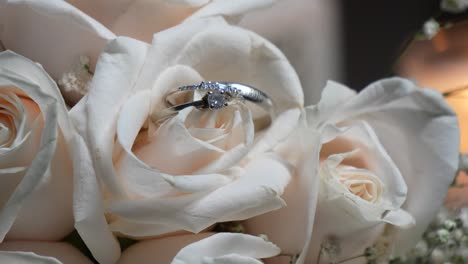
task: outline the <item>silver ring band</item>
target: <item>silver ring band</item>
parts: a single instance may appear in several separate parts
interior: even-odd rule
[[[166,95],[166,101],[168,108],[151,115],[151,120],[157,123],[161,123],[169,118],[175,116],[180,111],[188,107],[195,107],[199,109],[220,109],[232,103],[246,101],[251,102],[259,106],[268,113],[270,120],[274,113],[272,101],[265,93],[251,86],[239,83],[225,82],[202,82],[198,85],[192,85],[182,86]],[[176,103],[170,98],[189,91],[207,91],[201,98],[195,98],[190,101]]]

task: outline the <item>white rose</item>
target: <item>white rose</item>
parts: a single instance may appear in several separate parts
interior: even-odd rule
[[[121,264],[138,263],[145,264],[153,263],[156,258],[159,263],[186,264],[219,264],[223,263],[242,264],[258,264],[262,263],[259,259],[268,258],[280,254],[280,249],[275,245],[259,237],[249,235],[233,233],[200,233],[202,234],[177,236],[151,240],[142,241],[124,251],[121,258],[117,263]]]
[[[263,233],[268,235],[271,241],[279,245],[285,254],[295,255],[301,253],[298,263],[314,263],[318,261],[320,250],[320,262],[337,261],[362,255],[366,247],[377,245],[380,254],[401,254],[415,244],[439,209],[456,170],[458,158],[458,127],[455,115],[440,95],[433,91],[420,89],[410,81],[396,78],[375,82],[356,95],[352,90],[331,81],[326,85],[319,105],[306,108],[303,117],[304,121],[286,141],[274,149],[296,167],[296,172],[287,188],[283,197],[289,206],[284,208],[246,221],[247,231],[256,234]],[[355,260],[364,261],[363,257]]]
[[[77,249],[69,244],[62,242],[27,241],[8,241],[0,244],[0,263],[27,264],[91,264],[92,262]]]
[[[41,66],[29,60],[10,51],[0,53],[0,164],[0,242],[5,238],[14,239],[59,240],[73,230],[72,205],[72,191],[73,173],[71,147],[74,133],[70,125],[63,100],[56,85]]]
[[[289,171],[279,160],[271,156],[261,155],[241,163],[256,139],[262,147],[274,143],[276,137],[255,138],[253,116],[262,115],[261,111],[251,111],[241,104],[209,112],[188,107],[159,127],[149,120],[152,112],[157,112],[165,108],[164,97],[169,90],[188,84],[196,84],[203,80],[217,80],[241,82],[260,88],[270,96],[284,121],[275,120],[272,127],[280,127],[280,131],[290,129],[294,123],[288,120],[289,112],[302,106],[303,95],[297,75],[283,55],[273,45],[252,32],[229,25],[221,18],[194,20],[156,34],[152,46],[126,37],[111,42],[98,63],[90,92],[71,112],[81,135],[81,167],[94,166],[81,172],[77,181],[75,207],[76,227],[98,260],[105,264],[116,260],[119,254],[118,246],[107,229],[103,211],[108,213],[109,230],[132,237],[148,237],[181,230],[199,232],[217,222],[244,219],[281,207],[285,204],[279,196],[289,180]],[[96,177],[102,186],[102,198],[97,187]]]

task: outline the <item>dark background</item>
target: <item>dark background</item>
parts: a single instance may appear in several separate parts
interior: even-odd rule
[[[387,1],[365,0],[342,0],[341,5],[344,47],[344,73],[345,83],[350,87],[360,90],[370,83],[381,78],[395,75],[392,71],[392,67],[405,42],[416,32],[422,27],[423,23],[437,13],[439,9],[440,0],[395,0]]]

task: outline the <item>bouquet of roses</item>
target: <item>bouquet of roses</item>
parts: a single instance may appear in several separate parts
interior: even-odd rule
[[[455,115],[439,94],[402,78],[384,79],[371,84],[358,94],[343,85],[331,81],[327,83],[317,104],[304,107],[303,89],[319,89],[315,87],[303,87],[294,69],[280,50],[262,36],[236,25],[245,13],[273,4],[270,0],[87,1],[31,0],[0,0],[0,38],[5,49],[0,56],[0,263],[225,263],[379,263],[404,253],[416,243],[437,212],[454,177],[458,162],[458,125]]]

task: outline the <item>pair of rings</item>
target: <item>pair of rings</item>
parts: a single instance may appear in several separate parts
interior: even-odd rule
[[[175,90],[168,93],[165,99],[167,108],[161,111],[152,113],[151,118],[152,121],[159,124],[176,115],[180,111],[189,107],[194,107],[198,109],[205,110],[205,109],[218,110],[235,103],[247,101],[253,103],[261,108],[268,113],[268,118],[271,120],[273,113],[273,104],[270,98],[263,92],[251,86],[239,83],[227,82],[202,82],[197,85],[188,85],[179,87]],[[196,91],[200,92],[201,96],[198,98],[192,95]],[[185,93],[191,93],[192,96],[183,96]]]

